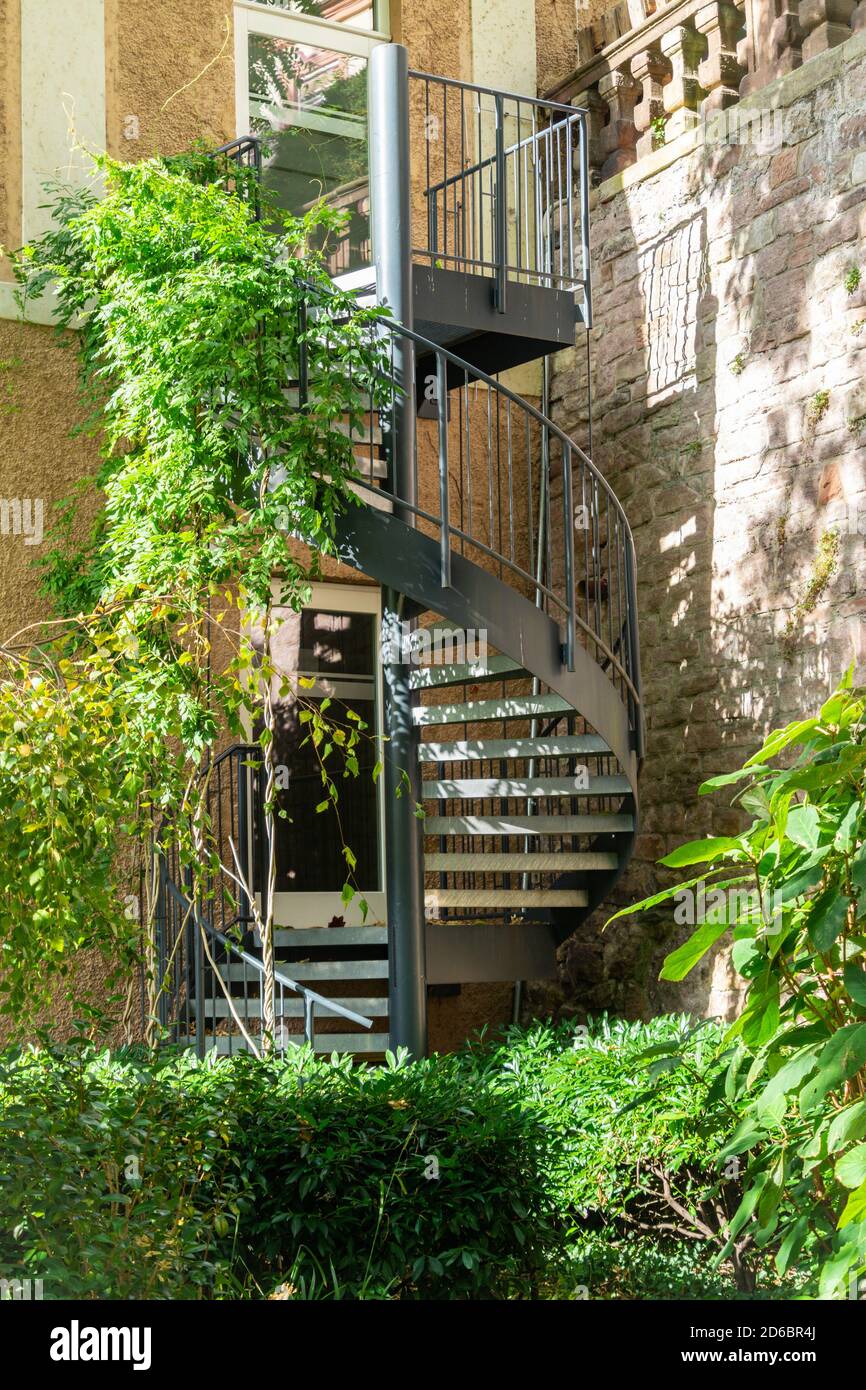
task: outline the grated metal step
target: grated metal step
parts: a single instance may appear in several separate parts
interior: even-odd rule
[[[536,797],[626,795],[631,790],[625,776],[603,776],[589,777],[572,776],[568,777],[458,779],[454,780],[429,780],[422,783],[423,799],[463,799],[482,800],[494,798],[523,798]]]
[[[474,853],[432,853],[425,855],[424,866],[427,872],[511,873],[524,872],[565,872],[577,870],[611,870],[617,868],[618,858],[615,853],[557,851],[550,853],[535,852],[517,853],[486,852]]]
[[[481,701],[472,701],[448,705],[421,705],[413,707],[413,717],[415,724],[421,726],[479,722],[497,720],[525,718],[555,714],[575,713],[570,704],[560,696],[553,694],[506,697]]]
[[[540,815],[526,816],[459,816],[427,817],[423,823],[424,834],[435,835],[567,835],[594,834],[633,831],[633,818],[629,815],[599,813],[573,816]]]
[[[323,947],[348,948],[383,946],[387,944],[387,927],[372,926],[295,929],[274,929],[274,943],[276,947],[302,949]]]
[[[511,679],[528,678],[529,674],[520,664],[505,656],[492,655],[475,662],[466,664],[418,666],[410,671],[409,681],[412,689],[429,689],[444,686],[483,682],[506,678]]]
[[[351,998],[334,996],[333,1003],[369,1017],[386,1017],[389,1011],[389,1001],[387,997],[360,996]],[[225,1018],[233,1016],[228,1000],[223,997],[205,999],[203,1003],[203,1015],[207,1018]],[[238,997],[233,999],[234,1006],[244,1019],[261,1017],[261,1000],[257,998],[245,999]],[[304,999],[292,997],[285,1000],[282,1008],[277,1007],[279,1017],[300,1018],[304,1016]],[[330,1011],[324,1005],[316,1003],[315,1018],[328,1015]],[[197,1003],[193,999],[190,1003],[190,1010],[194,1015],[197,1011]],[[335,1011],[333,1016],[340,1017]]]
[[[524,759],[534,757],[550,757],[593,756],[611,754],[608,745],[598,735],[570,735],[572,736],[505,739],[460,740],[451,742],[422,742],[419,746],[419,762],[476,761],[500,759]]]
[[[276,967],[300,983],[329,979],[343,980],[352,979],[368,980],[388,978],[388,960],[370,960],[338,961],[304,961],[286,962]],[[241,964],[232,963],[220,965],[220,973],[227,983],[249,981],[258,977],[258,972]]]
[[[390,1048],[389,1033],[326,1033],[314,1036],[314,1052],[324,1055],[350,1053],[383,1053]],[[248,1046],[243,1036],[239,1032],[207,1037],[205,1041],[205,1051],[225,1056],[248,1051]],[[195,1037],[183,1037],[178,1040],[180,1046],[195,1046]],[[301,1045],[303,1039],[299,1034],[297,1044],[290,1039],[288,1045]]]
[[[537,889],[479,889],[455,889],[433,890],[425,893],[425,906],[430,909],[511,907],[516,909],[532,907],[585,907],[588,902],[588,894],[583,890]]]

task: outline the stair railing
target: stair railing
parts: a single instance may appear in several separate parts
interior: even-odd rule
[[[502,383],[440,345],[384,317],[370,331],[411,341],[422,375],[417,395],[429,394],[435,413],[417,420],[414,468],[416,501],[401,496],[391,477],[376,477],[377,449],[372,441],[354,451],[360,489],[413,514],[417,528],[438,538],[442,588],[451,586],[451,554],[459,552],[513,585],[557,620],[564,630],[563,655],[567,668],[572,671],[578,639],[610,670],[610,678],[636,719],[641,703],[636,641],[637,617],[633,539],[626,515],[607,481],[575,441],[537,408]],[[398,389],[385,373],[385,381],[357,381],[360,416],[389,416],[382,392],[395,401]],[[538,500],[545,493],[545,528],[538,530]],[[628,638],[618,652],[617,645],[623,631]]]
[[[366,443],[354,443],[352,487],[375,504],[413,517],[415,528],[439,542],[441,587],[451,586],[452,555],[461,553],[526,595],[560,625],[564,664],[573,671],[578,640],[605,671],[628,710],[634,748],[643,748],[634,542],[628,520],[610,485],[577,443],[533,404],[451,351],[383,315],[376,315],[365,330],[380,351],[380,371],[363,376],[349,366],[357,402],[356,419],[368,423]],[[419,412],[415,433],[413,497],[406,497],[388,469],[387,434],[406,389],[415,389]],[[310,377],[306,339],[317,331],[317,309],[328,289],[310,284],[301,308],[294,384],[298,410],[316,389]],[[417,382],[400,385],[395,365],[401,345],[412,345]],[[430,78],[427,85],[454,86],[462,93],[498,94],[447,79]],[[546,525],[542,535],[535,526],[540,490],[546,490]],[[340,342],[329,343],[327,325],[319,345],[328,357],[339,352]],[[250,137],[237,143],[249,164]],[[553,105],[514,97],[520,105]],[[353,463],[344,447],[342,455],[350,471]],[[444,119],[441,140],[448,147]],[[333,421],[335,436],[342,422]]]
[[[219,1019],[224,1017],[228,1026],[229,1053],[235,1049],[231,1026],[234,1022],[248,1046],[255,1049],[261,1042],[264,966],[261,960],[241,943],[254,926],[245,886],[234,892],[226,889],[227,877],[218,866],[205,880],[205,891],[197,904],[194,900],[190,873],[181,866],[177,845],[162,829],[153,853],[158,867],[156,914],[158,1014],[160,1023],[174,1043],[193,1040],[199,1057],[206,1053],[208,1021],[215,1036]],[[263,842],[255,821],[261,816],[260,769],[261,749],[256,745],[236,745],[220,754],[207,770],[208,810],[213,847],[218,863],[234,871],[237,863],[251,892],[260,880],[257,851]],[[278,966],[274,972],[275,986],[276,1049],[281,1052],[293,1044],[286,1026],[286,994],[294,994],[303,1001],[303,1038],[313,1047],[315,1040],[316,1011],[338,1016],[368,1030],[374,1021],[299,983]],[[221,966],[235,966],[238,978],[221,981]],[[230,984],[238,984],[241,992],[233,995]]]

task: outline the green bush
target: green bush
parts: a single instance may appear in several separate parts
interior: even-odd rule
[[[5,1159],[0,1190],[0,1270],[5,1278],[42,1277],[46,1297],[178,1297],[259,1295],[476,1297],[529,1295],[561,1244],[563,1229],[545,1176],[556,1167],[556,1137],[493,1053],[478,1052],[370,1069],[300,1056],[289,1063],[263,1062],[244,1056],[199,1065],[192,1057],[150,1060],[104,1053],[25,1053],[7,1059],[0,1070],[0,1145]]]
[[[299,1053],[286,1062],[240,1057],[216,1060],[88,1050],[10,1053],[0,1064],[0,1276],[43,1278],[45,1297],[508,1298],[612,1297],[711,1297],[780,1284],[768,1251],[754,1247],[748,1231],[723,1255],[729,1221],[743,1196],[738,1163],[725,1156],[746,1102],[725,1097],[723,1084],[731,1050],[718,1025],[680,1016],[634,1024],[612,1021],[513,1028],[499,1041],[480,1040],[450,1055],[368,1069]]]
[[[728,1239],[728,1223],[743,1197],[737,1161],[722,1166],[720,1158],[743,1110],[726,1098],[721,1084],[730,1050],[724,1043],[724,1030],[713,1021],[695,1021],[685,1015],[660,1017],[647,1024],[601,1019],[587,1025],[539,1026],[522,1035],[514,1030],[506,1042],[510,1064],[523,1075],[525,1089],[557,1128],[561,1167],[552,1178],[559,1208],[572,1214],[583,1231],[605,1228],[608,1241],[618,1242],[630,1232],[646,1232],[651,1240],[696,1241],[718,1256]],[[737,1286],[751,1290],[755,1276],[745,1240],[727,1252]]]

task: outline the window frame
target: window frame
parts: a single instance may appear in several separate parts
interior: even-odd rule
[[[347,24],[338,23],[315,16],[304,15],[255,3],[251,0],[236,0],[234,11],[236,131],[239,138],[250,134],[249,70],[248,66],[249,36],[254,34],[278,38],[369,60],[374,47],[391,41],[389,33],[379,29],[363,29]],[[374,0],[374,20],[381,23],[381,12],[385,7],[384,0]]]
[[[385,811],[382,778],[376,778],[375,788],[378,835],[378,874],[381,887],[377,890],[361,891],[347,907],[343,904],[339,889],[320,892],[279,891],[274,894],[274,916],[277,929],[291,927],[301,930],[325,926],[335,916],[344,918],[347,926],[384,925],[387,920],[386,880]],[[375,727],[372,731],[380,740],[383,734],[383,679],[381,655],[381,590],[377,585],[318,582],[311,585],[310,600],[304,607],[335,612],[371,614],[374,619],[374,679]],[[251,739],[253,720],[248,710],[243,720],[247,737]],[[369,909],[365,924],[359,905],[359,898],[365,898]],[[275,598],[279,595],[279,584],[275,580],[272,587]],[[260,911],[262,906],[260,890],[254,894]],[[315,817],[311,808],[311,829],[315,831]],[[252,835],[251,807],[248,834]]]

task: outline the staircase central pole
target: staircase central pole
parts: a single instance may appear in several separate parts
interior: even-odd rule
[[[389,963],[390,1046],[407,1048],[412,1056],[427,1055],[427,1008],[422,825],[414,810],[421,800],[420,772],[409,679],[410,667],[404,641],[405,601],[399,590],[382,587],[384,716],[383,786]],[[412,329],[412,294],[408,53],[402,45],[382,44],[373,49],[370,64],[370,171],[372,230],[379,302],[388,305],[397,323]],[[416,501],[414,454],[415,409],[414,348],[410,340],[394,333],[392,369],[401,392],[395,391],[388,434],[390,486],[395,499],[394,514],[408,525],[414,525],[412,506]]]

